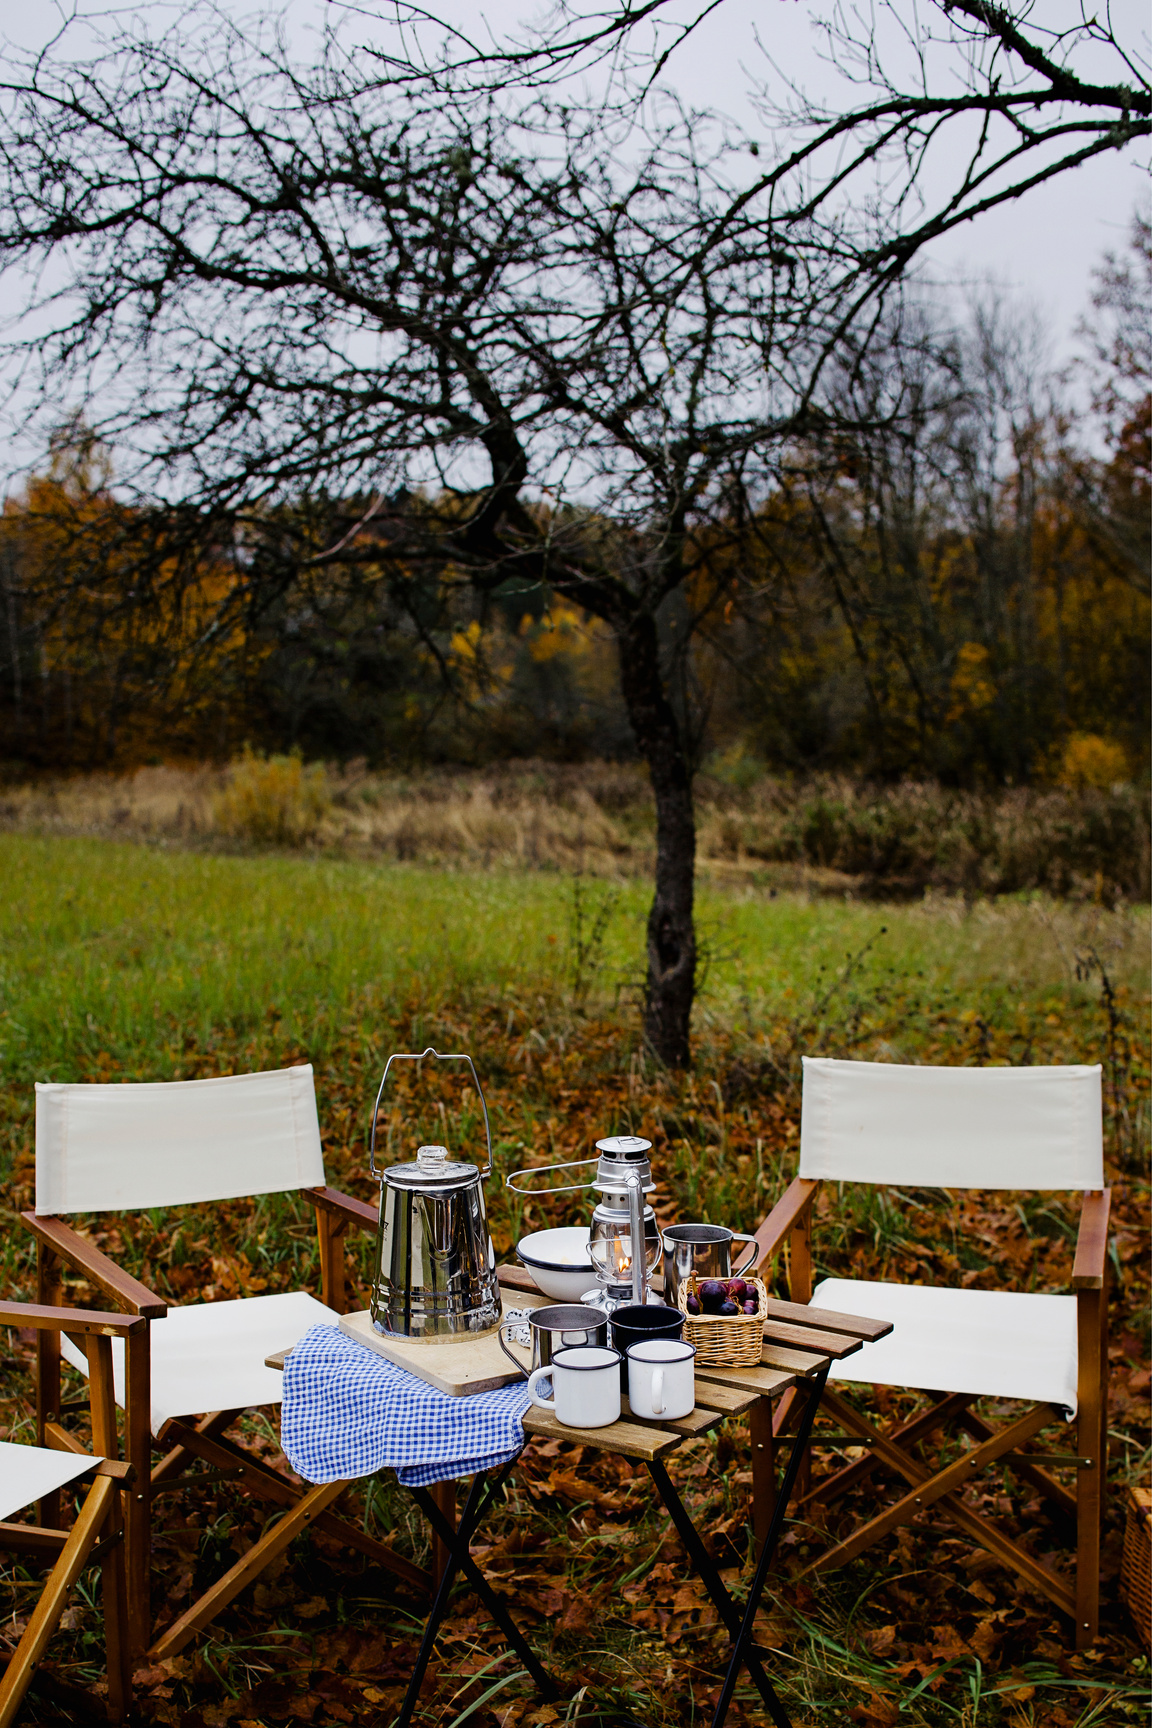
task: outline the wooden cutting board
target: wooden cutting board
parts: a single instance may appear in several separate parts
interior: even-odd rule
[[[374,1329],[368,1310],[341,1316],[339,1328],[350,1337],[438,1389],[452,1396],[469,1396],[510,1384],[521,1377],[501,1348],[498,1331],[447,1343],[430,1344],[381,1334]],[[543,1306],[551,1299],[534,1292],[514,1292],[501,1309]],[[529,1350],[509,1345],[527,1373],[529,1365]]]

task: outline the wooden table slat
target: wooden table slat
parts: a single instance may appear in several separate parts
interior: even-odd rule
[[[796,1376],[808,1376],[818,1371],[826,1359],[824,1355],[781,1347],[765,1341],[761,1351],[761,1364],[765,1366],[793,1372]]]
[[[689,1436],[705,1432],[726,1418],[727,1412],[698,1404],[688,1416],[681,1418],[669,1418],[647,1419],[633,1414],[627,1394],[621,1394],[621,1420],[627,1423],[634,1423],[648,1430],[656,1429],[673,1431],[684,1436]],[[589,1443],[596,1444],[595,1436],[589,1433]]]
[[[808,1327],[796,1326],[783,1323],[771,1323],[765,1332],[765,1343],[788,1346],[819,1353],[834,1360],[840,1360],[859,1351],[863,1347],[860,1339]]]
[[[843,1334],[867,1342],[874,1342],[892,1332],[893,1323],[811,1307],[774,1298],[769,1298],[765,1316],[769,1323],[777,1322],[816,1328],[826,1333]]]
[[[721,1413],[726,1416],[740,1414],[751,1406],[759,1395],[722,1382],[698,1377],[695,1394],[697,1407],[707,1408]]]
[[[789,1372],[762,1365],[757,1367],[724,1368],[708,1366],[697,1368],[696,1375],[697,1382],[707,1380],[741,1390],[754,1392],[758,1396],[768,1395],[775,1396],[797,1383],[799,1376],[794,1372]]]
[[[497,1276],[499,1284],[504,1288],[541,1297],[543,1303],[555,1300],[541,1293],[526,1268],[509,1264],[502,1264],[497,1267]],[[595,1274],[591,1273],[592,1281],[588,1288],[594,1288],[596,1284]]]
[[[645,1461],[661,1457],[681,1445],[681,1435],[657,1426],[643,1426],[636,1422],[621,1420],[601,1428],[585,1430],[570,1428],[547,1412],[533,1405],[526,1413],[523,1420],[526,1434],[562,1439]]]

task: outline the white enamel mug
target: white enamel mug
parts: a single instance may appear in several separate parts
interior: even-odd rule
[[[689,1415],[694,1407],[694,1367],[695,1347],[685,1340],[652,1338],[635,1343],[628,1348],[628,1394],[632,1415],[643,1419],[678,1418]]]
[[[553,1413],[560,1424],[579,1429],[604,1427],[618,1420],[621,1411],[620,1354],[605,1346],[581,1345],[555,1350],[550,1364],[534,1370],[528,1379],[528,1390],[534,1405]],[[553,1396],[546,1399],[538,1390],[541,1381],[552,1380]]]

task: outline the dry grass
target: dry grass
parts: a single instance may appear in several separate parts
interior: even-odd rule
[[[22,832],[128,838],[212,847],[273,845],[333,851],[370,859],[471,868],[578,870],[595,875],[636,875],[651,871],[656,817],[646,773],[640,765],[511,763],[480,770],[431,770],[413,775],[369,773],[363,764],[304,768],[294,756],[264,760],[247,754],[229,768],[150,767],[123,778],[95,775],[11,787],[0,797],[0,827]],[[813,892],[910,899],[932,889],[973,897],[1032,890],[1084,900],[1148,899],[1147,795],[1134,788],[959,793],[924,784],[879,788],[829,778],[798,782],[736,775],[697,777],[698,857],[702,872],[718,880]]]

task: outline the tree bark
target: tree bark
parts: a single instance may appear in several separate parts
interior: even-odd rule
[[[679,723],[664,686],[655,618],[647,612],[635,614],[617,633],[623,693],[638,746],[648,765],[657,811],[656,889],[648,921],[644,1034],[653,1052],[670,1067],[683,1068],[690,1064],[690,1022],[694,996],[697,955],[694,916],[695,824],[691,773]]]

